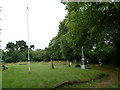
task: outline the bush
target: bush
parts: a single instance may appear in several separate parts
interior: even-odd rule
[[[75,67],[82,67],[79,65],[75,65]]]

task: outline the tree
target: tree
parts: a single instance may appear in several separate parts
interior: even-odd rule
[[[15,49],[15,44],[13,42],[9,42],[6,46],[6,49],[9,51],[14,51]]]
[[[34,45],[30,45],[30,49],[34,49],[36,47]]]
[[[85,51],[86,57],[90,58],[91,59],[95,59],[92,61],[97,62],[101,58],[103,62],[103,63],[107,63],[112,64],[114,61],[114,64],[117,64],[118,62],[120,50],[120,45],[119,41],[120,31],[119,23],[118,23],[120,20],[119,16],[120,12],[120,3],[102,3],[98,2],[94,3],[81,3],[77,2],[73,3],[69,2],[67,3],[63,3],[66,4],[66,10],[68,10],[68,13],[65,18],[59,25],[59,31],[57,36],[53,38],[49,45],[48,50],[51,55],[52,58],[57,59],[59,58],[64,59],[69,59],[73,60],[74,59],[78,59],[78,61],[81,57],[81,47],[83,46],[85,47]],[[117,58],[112,58],[115,57]]]
[[[27,46],[25,41],[23,40],[19,41],[16,41],[16,49],[21,52],[26,50],[28,46]]]
[[[94,51],[95,53],[96,59],[108,56],[110,53],[114,53],[115,56],[115,52],[117,58],[119,55],[118,56],[120,50],[119,47],[120,46],[119,41],[120,38],[118,37],[120,34],[120,30],[119,23],[118,23],[120,20],[119,16],[120,10],[120,6],[119,8],[120,3],[83,3],[79,3],[75,2],[77,3],[67,3],[66,9],[68,10],[68,14],[66,27],[68,28],[67,40],[69,41],[71,45],[77,53],[80,51],[80,48],[83,44],[85,48],[85,50],[88,56],[92,55],[93,51],[92,50],[94,45],[96,45],[96,50]],[[112,61],[112,62],[116,62],[116,63],[116,65],[119,60],[116,58],[116,61],[114,59],[105,61],[105,59],[103,59],[103,63],[104,61],[108,63]],[[100,55],[101,51],[104,54]],[[116,52],[115,51],[115,47],[116,48]],[[89,46],[88,44],[89,42]]]
[[[28,46],[27,46],[25,41],[23,40],[19,40],[21,41],[16,41],[16,43],[10,42],[8,42],[7,46],[6,44],[6,49],[3,54],[3,58],[5,62],[16,62],[23,61],[27,61],[27,54]],[[34,46],[33,44],[32,47]]]

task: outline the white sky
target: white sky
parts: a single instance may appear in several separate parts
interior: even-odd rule
[[[59,0],[23,0],[0,0],[0,6],[2,6],[2,12],[0,12],[0,18],[2,18],[2,21],[0,21],[0,28],[2,28],[2,48],[4,49],[7,43],[10,42],[14,42],[20,40],[25,40],[27,43],[27,10],[26,8],[28,5],[29,9],[29,31],[30,35],[29,40],[30,45],[35,45],[35,48],[38,49],[38,48],[43,49],[48,46],[49,43],[51,39],[57,35],[58,31],[58,26],[60,21],[62,21],[67,13],[67,11],[65,11],[65,6],[59,2],[61,1]]]

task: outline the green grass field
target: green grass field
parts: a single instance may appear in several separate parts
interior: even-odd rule
[[[0,90],[2,87],[2,68],[0,68]]]
[[[31,74],[28,74],[28,65],[16,65],[18,64],[8,65],[8,67],[9,69],[2,72],[2,87],[5,88],[53,88],[57,86],[58,85],[59,85],[64,82],[73,81],[83,81],[90,80],[96,78],[100,75],[104,73],[105,72],[102,72],[93,68],[89,69],[74,68],[76,67],[73,65],[70,67],[66,66],[68,65],[59,64],[55,64],[55,69],[53,69],[51,68],[51,64],[49,63],[32,63],[31,66]]]

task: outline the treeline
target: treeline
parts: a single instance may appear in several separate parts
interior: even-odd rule
[[[41,60],[47,61],[52,60],[67,60],[71,61],[75,60],[80,61],[82,57],[81,52],[81,48],[83,45],[85,53],[85,57],[92,63],[98,63],[98,60],[101,59],[104,64],[110,64],[119,65],[120,55],[120,24],[119,26],[120,18],[120,2],[116,2],[110,3],[109,2],[103,3],[96,2],[92,3],[69,2],[67,3],[62,3],[66,5],[66,9],[68,12],[64,20],[59,23],[59,31],[56,37],[53,38],[49,44],[49,46],[43,50],[35,50],[35,51],[30,48],[30,50],[31,60],[38,61],[43,61]],[[9,61],[12,60],[9,54],[11,54],[16,55],[14,58],[15,61],[19,61],[21,60],[25,61],[26,60],[25,56],[27,53],[27,49],[26,51],[27,45],[25,44],[26,45],[21,47],[11,50],[7,46],[8,51],[3,55],[5,55],[4,59]],[[19,60],[17,59],[19,56]],[[15,51],[16,53],[16,54],[14,54]],[[18,54],[20,55],[17,55],[17,52]]]
[[[21,41],[16,41],[15,43],[11,42],[7,42],[9,43],[7,44],[5,49],[3,50],[2,51],[3,55],[2,56],[2,61],[8,63],[12,63],[21,62],[28,61],[28,47],[25,41],[23,40],[19,40]],[[49,53],[51,52],[48,52],[47,48],[43,49],[38,49],[34,50],[35,46],[34,45],[30,45],[29,50],[30,60],[32,61],[36,61],[34,62],[38,61],[36,62],[45,61],[50,61],[51,59],[49,55],[51,55]]]
[[[66,3],[62,3],[66,5],[66,9],[68,12],[68,13],[65,18],[59,25],[59,31],[56,37],[53,38],[50,43],[48,48],[46,49],[48,54],[50,57],[51,58],[55,60],[75,60],[80,61],[82,57],[81,52],[81,48],[83,45],[85,52],[85,57],[90,60],[91,63],[98,63],[98,60],[101,59],[104,64],[110,64],[119,65],[120,57],[120,23],[119,25],[120,19],[120,2],[111,3],[109,2],[105,3],[101,3],[97,2],[98,3],[91,3],[70,2]]]
[[[5,62],[9,62],[7,63],[13,62],[26,61],[27,61],[27,54],[28,46],[27,46],[25,41],[21,40],[22,41],[16,41],[16,43],[10,42],[7,44],[5,50],[3,51],[3,55],[2,60]],[[34,48],[34,45],[30,45],[30,50]]]

